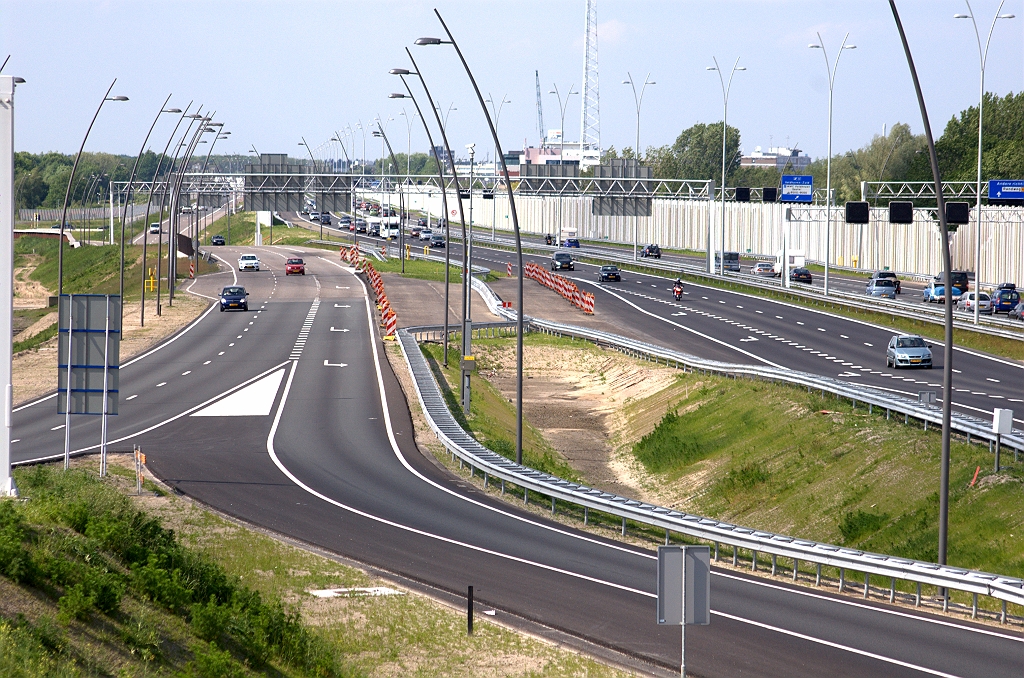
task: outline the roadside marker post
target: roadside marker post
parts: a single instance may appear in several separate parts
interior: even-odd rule
[[[507,266],[506,270],[507,276],[511,278],[513,275],[513,270],[511,262],[507,262]]]
[[[662,625],[681,625],[681,676],[685,677],[685,625],[710,625],[710,546],[676,546],[658,546],[657,595],[657,624]]]

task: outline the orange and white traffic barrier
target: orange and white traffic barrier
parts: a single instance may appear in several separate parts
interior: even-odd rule
[[[507,277],[512,277],[513,275],[513,268],[511,262],[507,262]]]
[[[589,314],[594,314],[594,295],[580,290],[573,282],[560,275],[552,273],[546,269],[534,263],[525,263],[524,268],[524,275],[557,292],[576,307]]]

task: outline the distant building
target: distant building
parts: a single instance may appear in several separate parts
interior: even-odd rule
[[[740,167],[758,167],[774,169],[778,171],[792,171],[801,172],[807,168],[811,162],[811,158],[799,150],[782,147],[773,147],[764,152],[758,145],[751,154],[741,156]]]
[[[430,154],[437,157],[444,163],[449,163],[449,156],[444,146],[435,146]]]

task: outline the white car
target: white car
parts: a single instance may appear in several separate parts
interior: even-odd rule
[[[256,254],[242,254],[238,261],[238,270],[241,271],[249,270],[260,271],[260,261]]]
[[[422,241],[430,241],[432,235],[432,231],[428,229],[423,229],[420,231],[419,240]]]
[[[149,234],[161,234],[161,225],[158,223],[151,223],[149,227]]]

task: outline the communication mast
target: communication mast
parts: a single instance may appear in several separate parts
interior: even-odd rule
[[[581,165],[599,165],[601,153],[599,109],[598,70],[598,49],[596,7],[596,0],[586,0],[585,21],[585,49],[581,106]]]
[[[539,71],[535,69],[536,87],[536,100],[538,120],[538,132],[540,140],[540,146],[543,147],[545,139],[545,130],[543,121],[542,102],[539,78]]]

